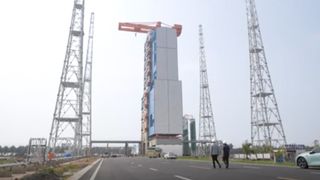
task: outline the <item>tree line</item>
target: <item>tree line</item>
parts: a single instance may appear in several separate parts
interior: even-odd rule
[[[14,154],[17,155],[25,155],[27,153],[28,147],[29,146],[16,146],[18,147],[14,146],[0,146],[0,155]]]

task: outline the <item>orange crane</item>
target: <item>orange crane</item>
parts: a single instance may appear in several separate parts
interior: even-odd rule
[[[119,25],[118,29],[122,31],[138,32],[141,33],[148,33],[149,31],[159,27],[168,27],[172,28],[176,30],[177,37],[179,37],[181,33],[182,29],[182,25],[176,24],[175,24],[172,26],[165,24],[159,21],[158,22],[144,23],[140,23],[120,22]]]

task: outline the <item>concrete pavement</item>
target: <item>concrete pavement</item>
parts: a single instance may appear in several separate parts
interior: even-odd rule
[[[268,180],[272,179],[279,180],[320,180],[320,169],[307,169],[280,167],[272,167],[255,165],[241,164],[231,164],[229,169],[225,169],[223,165],[221,169],[214,169],[210,163],[206,162],[201,162],[181,160],[152,159],[141,157],[130,158],[122,157],[117,158],[107,158],[102,161],[100,166],[96,166],[86,174],[81,179],[110,180],[185,180],[200,180],[217,179],[222,180],[226,179],[230,180],[235,179],[251,179]]]

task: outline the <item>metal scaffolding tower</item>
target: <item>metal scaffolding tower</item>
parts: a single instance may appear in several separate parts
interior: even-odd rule
[[[85,153],[86,155],[90,154],[91,149],[92,129],[92,68],[93,50],[93,46],[94,24],[94,13],[92,12],[91,14],[89,32],[87,50],[86,57],[86,61],[84,73],[83,93],[83,109],[82,116],[83,120],[82,125],[82,135],[83,139],[82,140],[83,146],[85,149]]]
[[[208,79],[207,74],[207,69],[205,53],[204,44],[202,25],[199,25],[199,32],[200,54],[200,102],[199,123],[199,140],[204,140],[208,141],[217,140],[214,121],[211,102],[210,95]]]
[[[84,31],[83,33],[84,11],[84,0],[74,0],[74,3],[67,47],[62,72],[53,118],[48,145],[49,151],[55,152],[56,147],[62,147],[71,151],[75,155],[79,155],[82,147],[82,110],[83,88],[83,39]]]
[[[144,155],[145,154],[148,147],[149,140],[148,137],[148,125],[149,117],[148,119],[149,111],[149,92],[151,88],[151,73],[152,69],[151,62],[152,50],[151,41],[148,37],[145,43],[144,50],[145,55],[144,58],[144,84],[143,91],[144,91],[142,99],[142,104],[141,111],[142,109],[141,128],[141,142],[140,153]]]
[[[47,139],[43,138],[30,138],[29,141],[28,149],[27,154],[27,162],[30,163],[43,163],[45,162],[46,148],[47,143]]]
[[[271,80],[270,74],[268,68],[263,44],[259,25],[257,13],[254,0],[246,0],[249,43],[250,67],[250,78],[251,112],[251,140],[253,145],[260,146],[264,145],[269,146],[273,146],[277,147],[286,144],[286,139],[281,120],[277,102]]]

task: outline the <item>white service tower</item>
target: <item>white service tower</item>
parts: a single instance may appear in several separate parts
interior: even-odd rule
[[[145,55],[144,60],[144,90],[142,100],[141,137],[141,154],[145,154],[146,150],[150,147],[162,148],[162,152],[172,152],[178,155],[182,155],[182,123],[183,119],[182,110],[182,91],[181,82],[178,77],[177,39],[180,35],[182,30],[182,26],[178,24],[171,26],[166,25],[161,22],[147,23],[135,23],[125,22],[123,23],[119,23],[119,30],[124,31],[144,33],[148,33],[144,48]]]
[[[151,52],[151,60],[150,86],[148,94],[148,137],[149,147],[153,147],[153,146],[161,148],[163,152],[173,152],[178,155],[182,155],[182,145],[181,141],[183,116],[182,103],[182,84],[178,77],[177,39],[176,29],[164,27],[159,27],[149,32],[146,42],[146,46],[151,46],[148,48]]]

